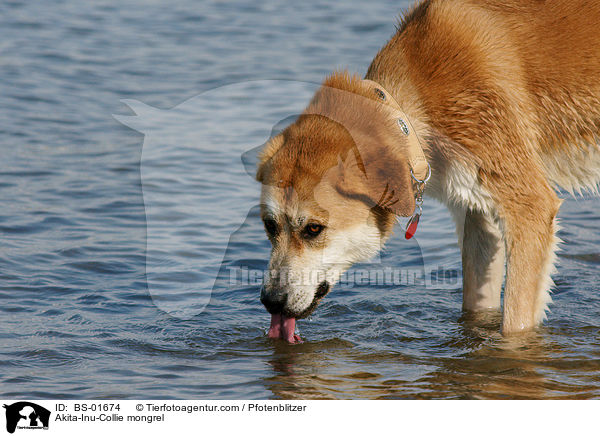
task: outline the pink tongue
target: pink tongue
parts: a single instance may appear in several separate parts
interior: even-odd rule
[[[290,343],[302,342],[299,336],[294,334],[295,330],[295,324],[296,322],[295,318],[290,317],[280,314],[272,314],[271,325],[268,333],[268,337],[276,339],[279,338],[283,339]]]
[[[271,338],[275,339],[280,338],[281,334],[281,329],[282,315],[280,314],[272,314],[272,316],[270,328],[268,333],[268,337]]]
[[[282,316],[281,331],[281,338],[291,343],[297,342],[294,336],[295,329],[295,325],[296,321],[295,318],[289,318],[284,315]]]

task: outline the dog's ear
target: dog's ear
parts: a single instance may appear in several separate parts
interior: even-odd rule
[[[276,152],[280,149],[284,142],[283,134],[278,134],[270,139],[264,146],[261,151],[259,155],[259,161],[256,174],[256,179],[258,182],[265,183],[265,173],[268,168],[270,164],[271,159]]]
[[[408,161],[384,146],[377,146],[361,152],[355,147],[349,151],[344,161],[340,159],[338,163],[338,174],[336,184],[336,190],[343,195],[363,201],[372,207],[379,207],[400,216],[411,216],[415,209],[415,200],[413,184]]]

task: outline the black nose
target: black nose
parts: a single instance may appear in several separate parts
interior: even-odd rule
[[[261,303],[265,306],[268,312],[272,314],[278,314],[282,312],[285,305],[287,299],[286,295],[282,293],[272,292],[267,293],[264,287],[261,291],[261,295],[260,299]]]

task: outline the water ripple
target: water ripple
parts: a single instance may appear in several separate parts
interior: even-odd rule
[[[257,184],[253,181],[257,147],[297,116],[324,75],[342,67],[364,73],[372,57],[394,31],[394,16],[411,2],[386,0],[348,6],[340,2],[205,2],[200,9],[194,2],[133,2],[67,0],[48,4],[6,1],[0,4],[1,95],[0,232],[0,379],[5,397],[68,399],[173,398],[294,398],[497,398],[600,398],[600,328],[597,266],[600,261],[600,210],[597,196],[565,201],[560,213],[563,243],[552,310],[546,325],[520,341],[505,340],[498,333],[502,315],[495,311],[476,317],[461,313],[460,255],[450,214],[428,199],[416,242],[393,238],[380,260],[387,266],[420,273],[429,265],[439,266],[444,285],[426,285],[421,281],[387,284],[349,283],[335,288],[310,319],[297,322],[304,343],[292,346],[266,338],[270,318],[259,303],[260,275],[268,265],[269,247],[259,220]],[[161,121],[148,124],[168,153],[157,159],[147,158],[157,177],[143,184],[142,148],[150,137],[118,124],[110,114],[132,115],[120,101],[127,98],[142,101],[158,110],[178,136],[159,136],[167,130]],[[211,130],[224,145],[199,153],[199,134]],[[186,111],[184,101],[209,94],[211,104],[198,112]],[[162,310],[170,304],[190,309],[187,317],[177,317]],[[222,267],[216,278],[199,267],[207,259]],[[151,190],[160,190],[159,213],[145,200]],[[155,278],[147,268],[146,262],[165,270]],[[157,248],[148,243],[150,234],[166,244]],[[261,80],[276,78],[299,82],[273,81],[261,88]],[[204,283],[209,282],[212,292],[207,299]],[[200,113],[191,125],[183,120]],[[354,270],[373,270],[368,263]],[[207,129],[188,131],[190,125]],[[158,288],[147,285],[154,277]],[[219,240],[228,243],[223,253]]]

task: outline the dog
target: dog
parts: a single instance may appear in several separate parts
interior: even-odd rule
[[[501,334],[508,335],[530,330],[546,319],[557,249],[557,214],[562,201],[557,194],[559,187],[571,193],[584,189],[597,192],[600,176],[600,3],[580,0],[423,0],[401,17],[396,35],[375,56],[364,79],[345,72],[335,72],[326,79],[297,120],[267,143],[260,156],[256,179],[262,183],[261,216],[272,247],[268,276],[261,290],[261,301],[272,317],[268,336],[294,342],[301,340],[294,332],[296,320],[308,316],[351,264],[373,257],[392,234],[398,216],[410,218],[406,238],[415,234],[424,194],[447,205],[455,221],[462,256],[464,312],[500,308],[501,289],[505,284]]]

